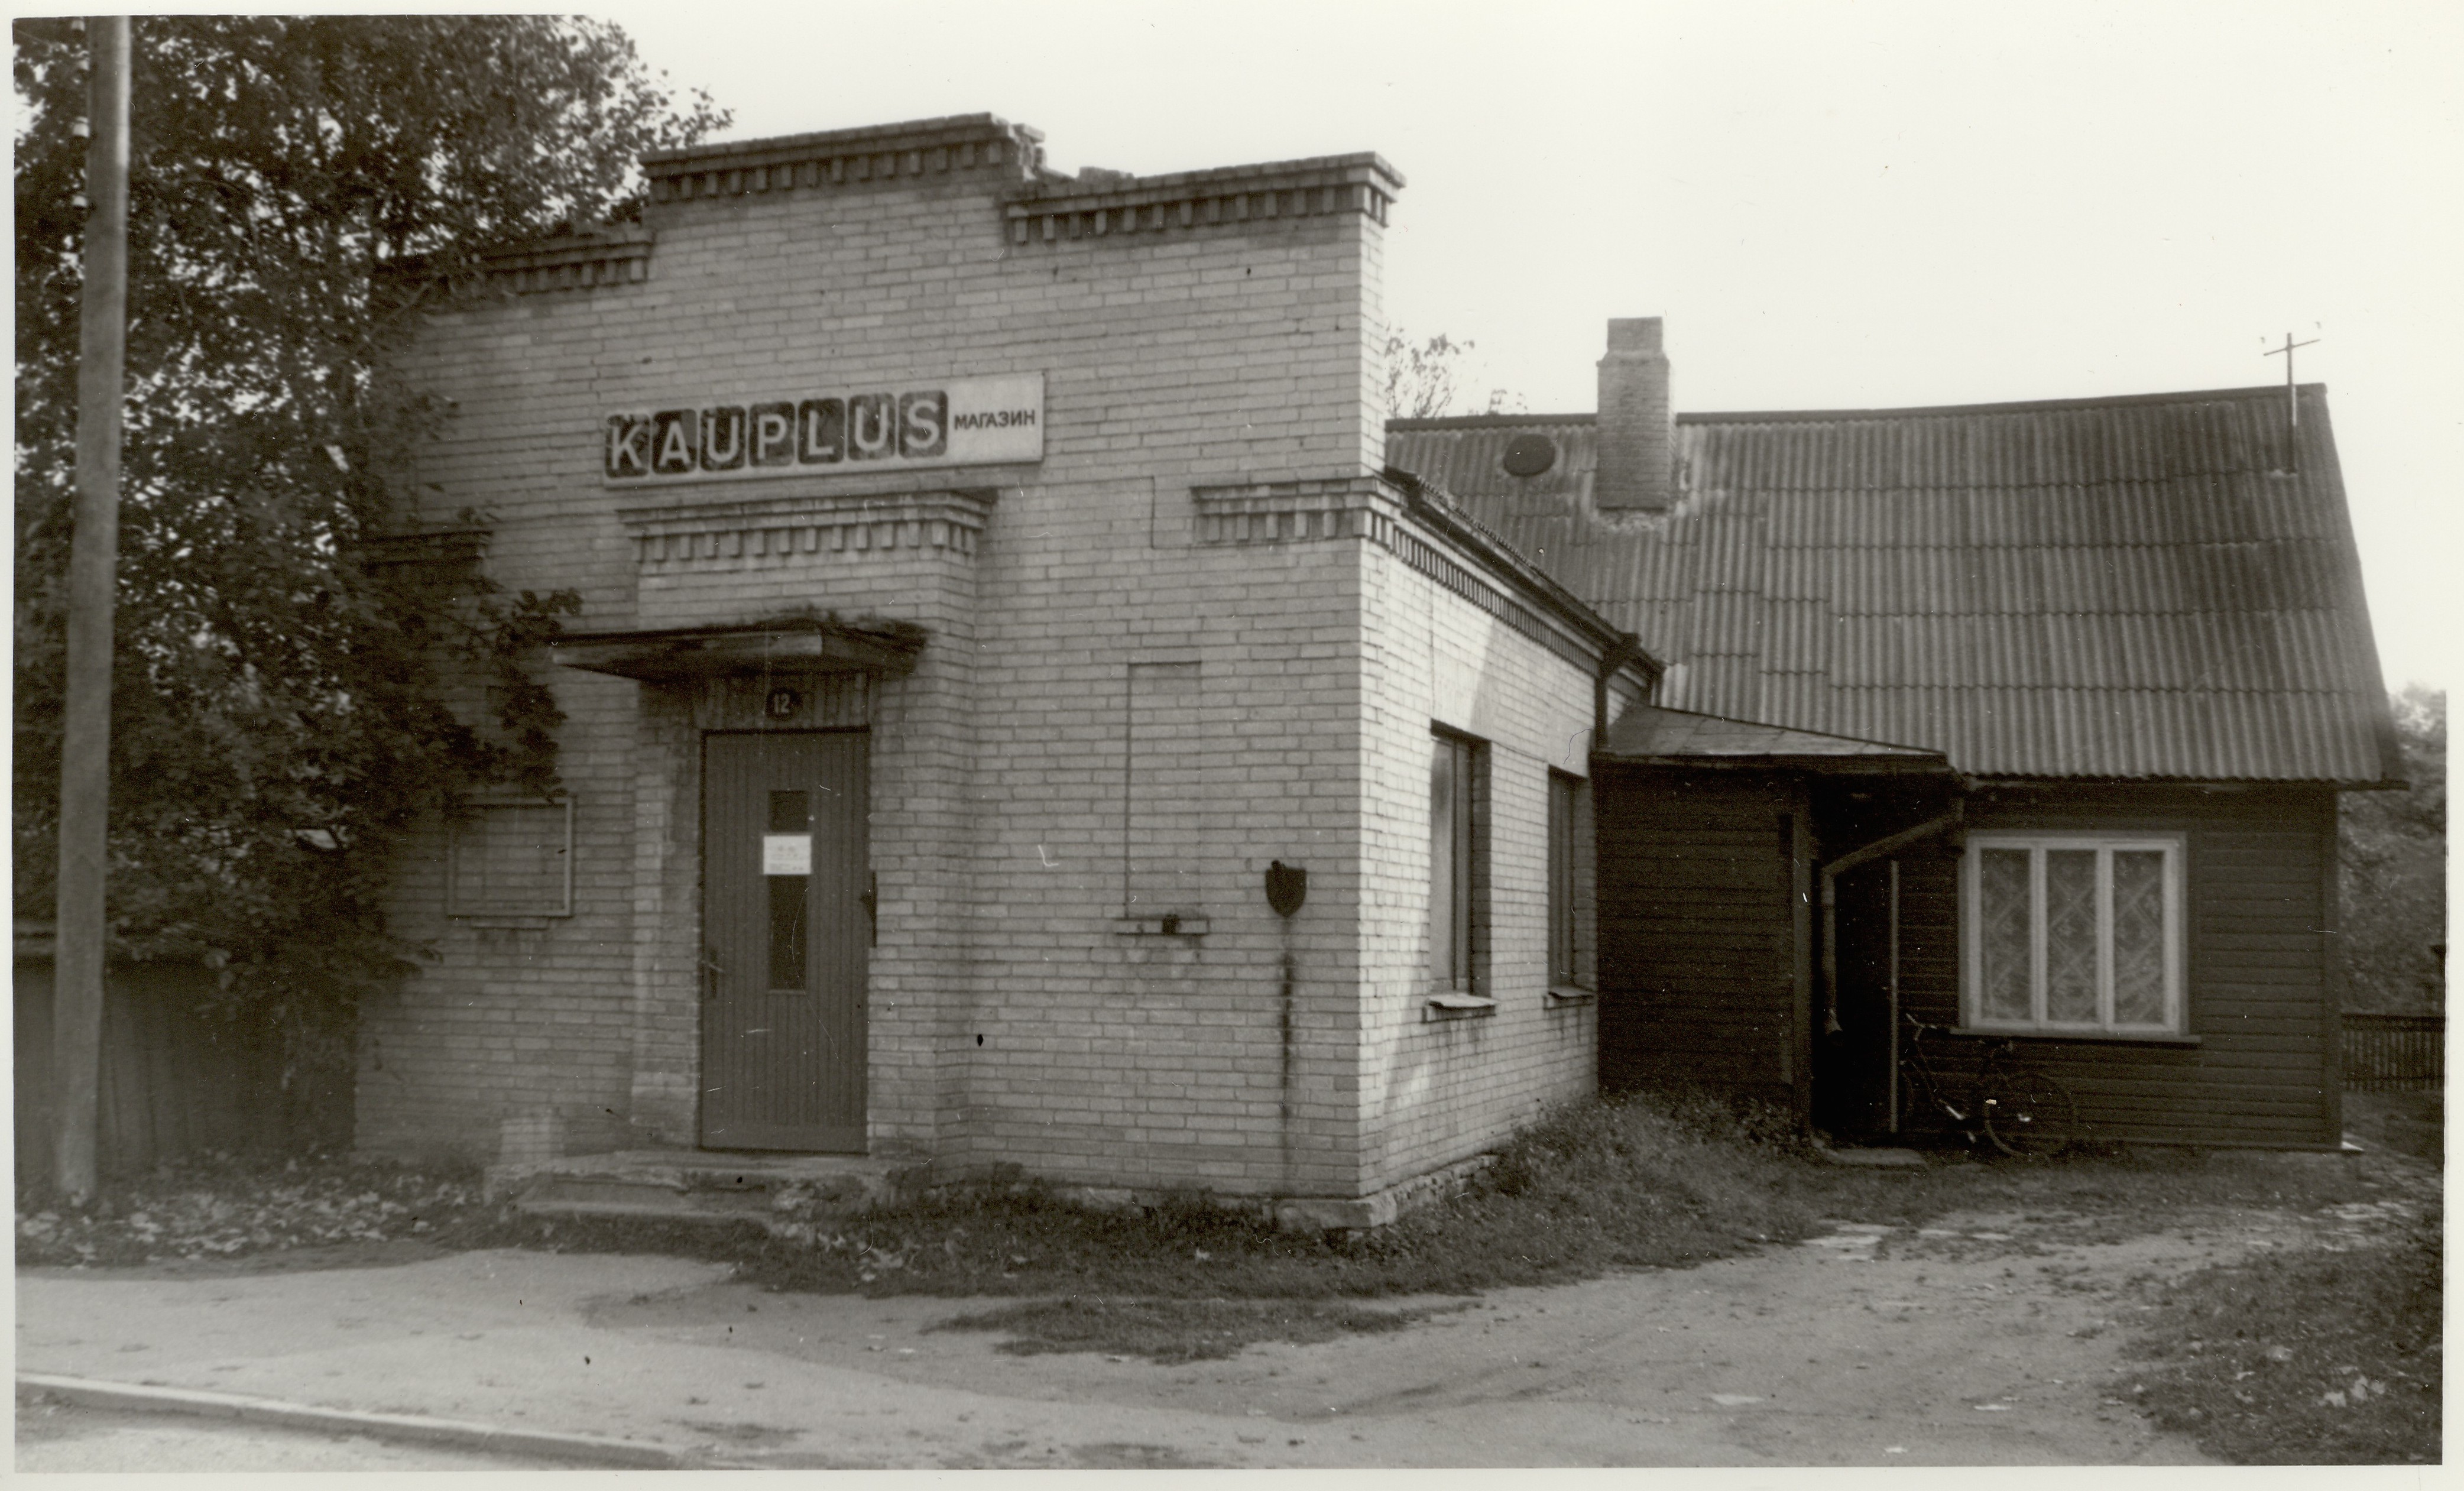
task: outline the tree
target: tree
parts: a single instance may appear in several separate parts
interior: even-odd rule
[[[1419,419],[1443,417],[1453,412],[1463,371],[1460,360],[1477,345],[1470,340],[1457,341],[1441,333],[1419,341],[1398,325],[1391,329],[1384,348],[1386,402],[1390,419]],[[1503,389],[1490,390],[1485,413],[1522,412],[1523,399]]]
[[[691,143],[727,120],[704,96],[674,101],[612,25],[551,16],[193,16],[139,19],[133,52],[128,369],[113,742],[110,925],[123,956],[186,946],[221,969],[227,1008],[277,1022],[302,1062],[344,1050],[356,999],[399,974],[408,952],[387,936],[381,909],[402,834],[476,782],[508,781],[553,793],[554,703],[524,665],[571,598],[495,595],[469,565],[370,562],[400,508],[385,481],[427,412],[383,376],[386,350],[411,322],[406,271],[450,286],[490,247],[638,209],[643,151]],[[56,846],[62,599],[76,414],[83,42],[64,20],[15,23],[17,258],[15,911],[48,916]],[[497,680],[488,720],[448,680],[458,664]]]
[[[2357,1011],[2429,1012],[2443,1010],[2443,950],[2446,937],[2446,694],[2416,685],[2392,696],[2406,790],[2345,794],[2341,804],[2342,926],[2346,976],[2346,1007]]]

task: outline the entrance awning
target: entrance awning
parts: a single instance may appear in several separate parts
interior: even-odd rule
[[[859,671],[897,677],[911,673],[926,640],[921,628],[899,623],[850,624],[827,618],[795,618],[747,625],[648,631],[566,634],[552,644],[551,656],[558,665],[652,682],[687,681],[716,676]]]
[[[1837,774],[1890,775],[1951,775],[1951,769],[1941,752],[1829,735],[1648,705],[1631,707],[1611,729],[1601,756],[1622,763],[1697,768],[1770,768]]]

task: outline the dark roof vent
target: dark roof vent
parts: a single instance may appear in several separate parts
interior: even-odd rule
[[[1507,473],[1520,477],[1537,476],[1551,469],[1558,458],[1558,447],[1548,435],[1526,431],[1513,437],[1507,446],[1502,464]]]

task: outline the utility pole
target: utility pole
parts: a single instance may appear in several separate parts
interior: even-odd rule
[[[106,863],[114,620],[124,367],[131,23],[124,14],[84,20],[90,57],[86,188],[89,209],[84,234],[75,492],[69,578],[57,887],[54,1042],[58,1116],[55,1179],[73,1197],[92,1196],[98,1185],[100,1033],[103,1008]]]
[[[2286,378],[2288,417],[2285,470],[2289,472],[2299,472],[2299,410],[2293,354],[2296,348],[2316,344],[2318,338],[2296,342],[2292,333],[2287,332],[2283,346],[2270,349],[2263,354],[2268,356],[2282,355],[2286,357]]]

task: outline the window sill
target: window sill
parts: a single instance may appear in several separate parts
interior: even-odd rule
[[[504,930],[546,931],[552,921],[570,918],[572,912],[555,912],[524,914],[449,912],[449,919],[478,929]]]
[[[1998,1029],[1988,1027],[1959,1026],[1951,1029],[1952,1035],[1979,1039],[2007,1039],[2035,1042],[2065,1042],[2088,1043],[2197,1047],[2203,1044],[2203,1038],[2193,1035],[2088,1031],[2054,1031],[2035,1029]]]
[[[1474,1019],[1495,1016],[1497,1000],[1476,996],[1447,993],[1428,997],[1424,1003],[1424,1021]]]
[[[1117,935],[1144,936],[1166,935],[1190,937],[1205,935],[1209,930],[1209,920],[1206,916],[1181,913],[1116,917],[1112,925]]]
[[[1576,986],[1552,986],[1547,992],[1547,999],[1551,1007],[1591,1002],[1597,997],[1595,991]]]

